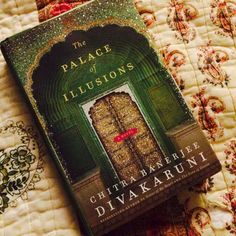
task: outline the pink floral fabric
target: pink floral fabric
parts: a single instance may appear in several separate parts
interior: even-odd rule
[[[90,0],[36,0],[37,7],[39,15],[39,21],[44,21],[58,15],[67,11],[88,1]]]
[[[177,83],[196,119],[212,146],[222,164],[222,171],[204,182],[185,191],[178,196],[178,203],[183,215],[186,228],[186,235],[196,236],[209,235],[236,235],[236,210],[235,206],[236,156],[236,82],[235,78],[236,68],[235,64],[236,56],[235,32],[236,22],[236,0],[162,0],[158,1],[152,0],[136,0],[135,3],[158,48],[164,64],[168,69]],[[178,230],[172,235],[179,235]],[[162,235],[169,235],[167,231]],[[160,227],[157,222],[156,227]]]
[[[236,178],[236,66],[236,0],[135,0],[135,5],[155,42],[163,63],[172,75],[183,94],[196,119],[215,151],[222,165],[222,171],[203,182],[179,194],[178,199],[174,198],[131,223],[114,232],[113,235],[144,235],[149,236],[168,235],[187,235],[192,236],[217,235],[236,235],[236,190],[235,186]],[[81,0],[36,0],[40,22],[62,13],[86,2]],[[137,229],[130,227],[135,224]]]

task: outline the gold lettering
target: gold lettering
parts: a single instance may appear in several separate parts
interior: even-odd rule
[[[78,96],[78,94],[76,92],[75,94],[73,90],[71,90],[70,93],[72,96],[72,98],[74,98]]]
[[[104,46],[105,52],[107,53],[111,51],[113,49],[111,49],[109,44],[108,44]]]
[[[94,60],[95,58],[90,52],[88,56],[88,61]]]
[[[86,84],[89,90],[92,90],[94,87],[93,81],[91,81],[87,83]]]
[[[110,211],[116,210],[115,209],[112,204],[111,200],[107,202],[110,208]]]
[[[73,68],[78,67],[78,65],[72,61],[71,62],[71,69],[75,69]]]
[[[191,147],[189,146],[185,147],[185,148],[187,151],[187,153],[191,153],[192,151]]]
[[[83,60],[82,57],[79,57],[80,64],[82,65],[86,63],[86,60]]]
[[[108,82],[109,81],[106,76],[107,75],[103,75],[103,77],[105,80],[105,82]]]
[[[102,56],[103,54],[102,50],[100,48],[96,50],[96,55],[98,56]]]
[[[111,71],[109,74],[109,76],[113,79],[117,77],[115,76],[117,76],[115,71]]]
[[[170,170],[167,170],[163,172],[166,176],[168,181],[170,179],[173,178],[174,178],[174,176],[171,172]]]
[[[86,45],[86,42],[84,41],[81,42],[77,41],[72,44],[74,47],[74,49],[77,49]]]
[[[79,42],[76,42],[71,45],[73,45],[75,49],[77,49],[78,43]]]
[[[72,70],[76,68],[80,65],[86,64],[89,61],[95,60],[97,58],[95,57],[100,57],[106,53],[108,53],[112,51],[109,44],[108,44],[106,45],[105,45],[100,48],[95,49],[94,51],[89,53],[86,55],[81,56],[72,61],[70,61],[70,65],[68,62],[68,65],[66,64],[61,65],[61,69],[62,68],[64,73],[68,71],[70,69]],[[86,43],[85,41],[79,42],[80,41],[76,41],[72,43],[72,47],[73,45],[74,49],[77,49],[86,45]],[[130,71],[131,69],[132,71],[132,64],[128,65],[130,66],[127,65]],[[121,74],[124,69],[121,68],[119,72]]]
[[[64,101],[67,102],[74,98],[78,97],[80,95],[85,94],[88,90],[92,90],[99,86],[101,86],[105,84],[106,83],[111,81],[111,79],[115,79],[120,76],[121,76],[129,71],[134,69],[134,67],[132,63],[128,63],[125,65],[120,66],[113,70],[101,76],[96,78],[96,77],[92,80],[85,83],[79,86],[74,89],[67,92],[62,95]],[[72,69],[79,66],[78,64],[77,64],[73,61],[70,62],[70,67],[66,64],[62,65],[63,72],[67,72],[70,68]],[[177,153],[173,154],[173,159],[175,160],[181,158],[176,154]],[[167,164],[171,162],[170,158],[168,156],[164,159]],[[80,59],[82,63],[86,63],[86,60],[82,59],[82,57],[80,57]],[[162,163],[160,162],[161,163],[157,163],[158,168],[162,167]],[[91,60],[96,57],[94,57],[91,53],[90,56],[90,60]],[[198,145],[196,143],[195,148],[198,148]],[[204,156],[200,154],[200,155],[204,160]],[[97,52],[100,54],[101,50]],[[185,148],[188,150],[188,147]]]
[[[78,87],[79,92],[80,90],[80,94],[82,94],[86,92],[86,89],[83,89],[81,85],[80,87]]]
[[[65,64],[61,66],[65,74],[66,71],[67,73],[68,66],[69,65]]]
[[[91,204],[92,203],[96,203],[96,199],[95,196],[91,196],[90,199]]]
[[[177,153],[173,153],[172,156],[174,160],[175,160],[179,159],[179,155],[178,157]]]
[[[63,94],[63,95],[65,102],[68,102],[69,100],[66,94]]]
[[[162,180],[161,182],[157,177],[154,177],[154,183],[155,183],[154,187],[156,187],[158,185],[162,184]]]
[[[99,86],[102,85],[102,82],[100,78],[98,78],[95,80],[97,85]]]
[[[126,73],[126,71],[123,65],[121,68],[118,68],[118,71],[120,74],[121,75],[125,73]]]
[[[200,147],[198,143],[199,142],[194,142],[193,145],[195,149],[199,149]]]
[[[194,156],[186,160],[188,163],[190,167],[191,168],[198,165],[197,164],[197,163]]]
[[[132,63],[127,63],[127,66],[130,71],[134,69],[134,67]]]
[[[200,152],[199,155],[201,156],[202,160],[202,162],[207,161],[207,160],[204,155],[203,152]]]

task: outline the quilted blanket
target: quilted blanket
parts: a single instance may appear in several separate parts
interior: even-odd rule
[[[169,235],[211,236],[218,235],[236,235],[236,77],[236,0],[135,0],[134,3],[155,42],[163,63],[172,75],[182,92],[190,108],[217,155],[222,165],[222,171],[196,186],[181,192],[177,196],[125,226],[110,235]],[[0,236],[7,235],[11,236],[62,235],[81,235],[80,229],[65,193],[61,185],[54,166],[38,133],[28,109],[11,75],[2,55],[0,55]],[[32,27],[43,21],[84,3],[87,1],[69,0],[0,0],[0,41],[12,35],[27,28]]]

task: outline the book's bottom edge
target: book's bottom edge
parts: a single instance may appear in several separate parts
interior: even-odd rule
[[[189,176],[181,181],[176,183],[160,192],[160,193],[156,194],[149,198],[145,201],[141,202],[137,205],[111,219],[106,221],[95,227],[92,230],[96,236],[104,235],[121,226],[133,220],[137,217],[151,209],[156,207],[160,204],[177,194],[180,189],[185,189],[200,183],[215,174],[219,172],[222,168],[222,167],[219,161],[215,162],[198,172],[194,173],[193,175]]]

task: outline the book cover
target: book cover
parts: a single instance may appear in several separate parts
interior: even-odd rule
[[[2,52],[32,109],[33,113],[54,160],[67,185],[77,205],[78,212],[88,234],[101,235],[110,231],[154,207],[176,193],[180,188],[195,184],[219,171],[220,164],[198,125],[194,119],[174,81],[161,63],[151,39],[131,0],[95,0],[85,5],[9,38],[1,43]]]

